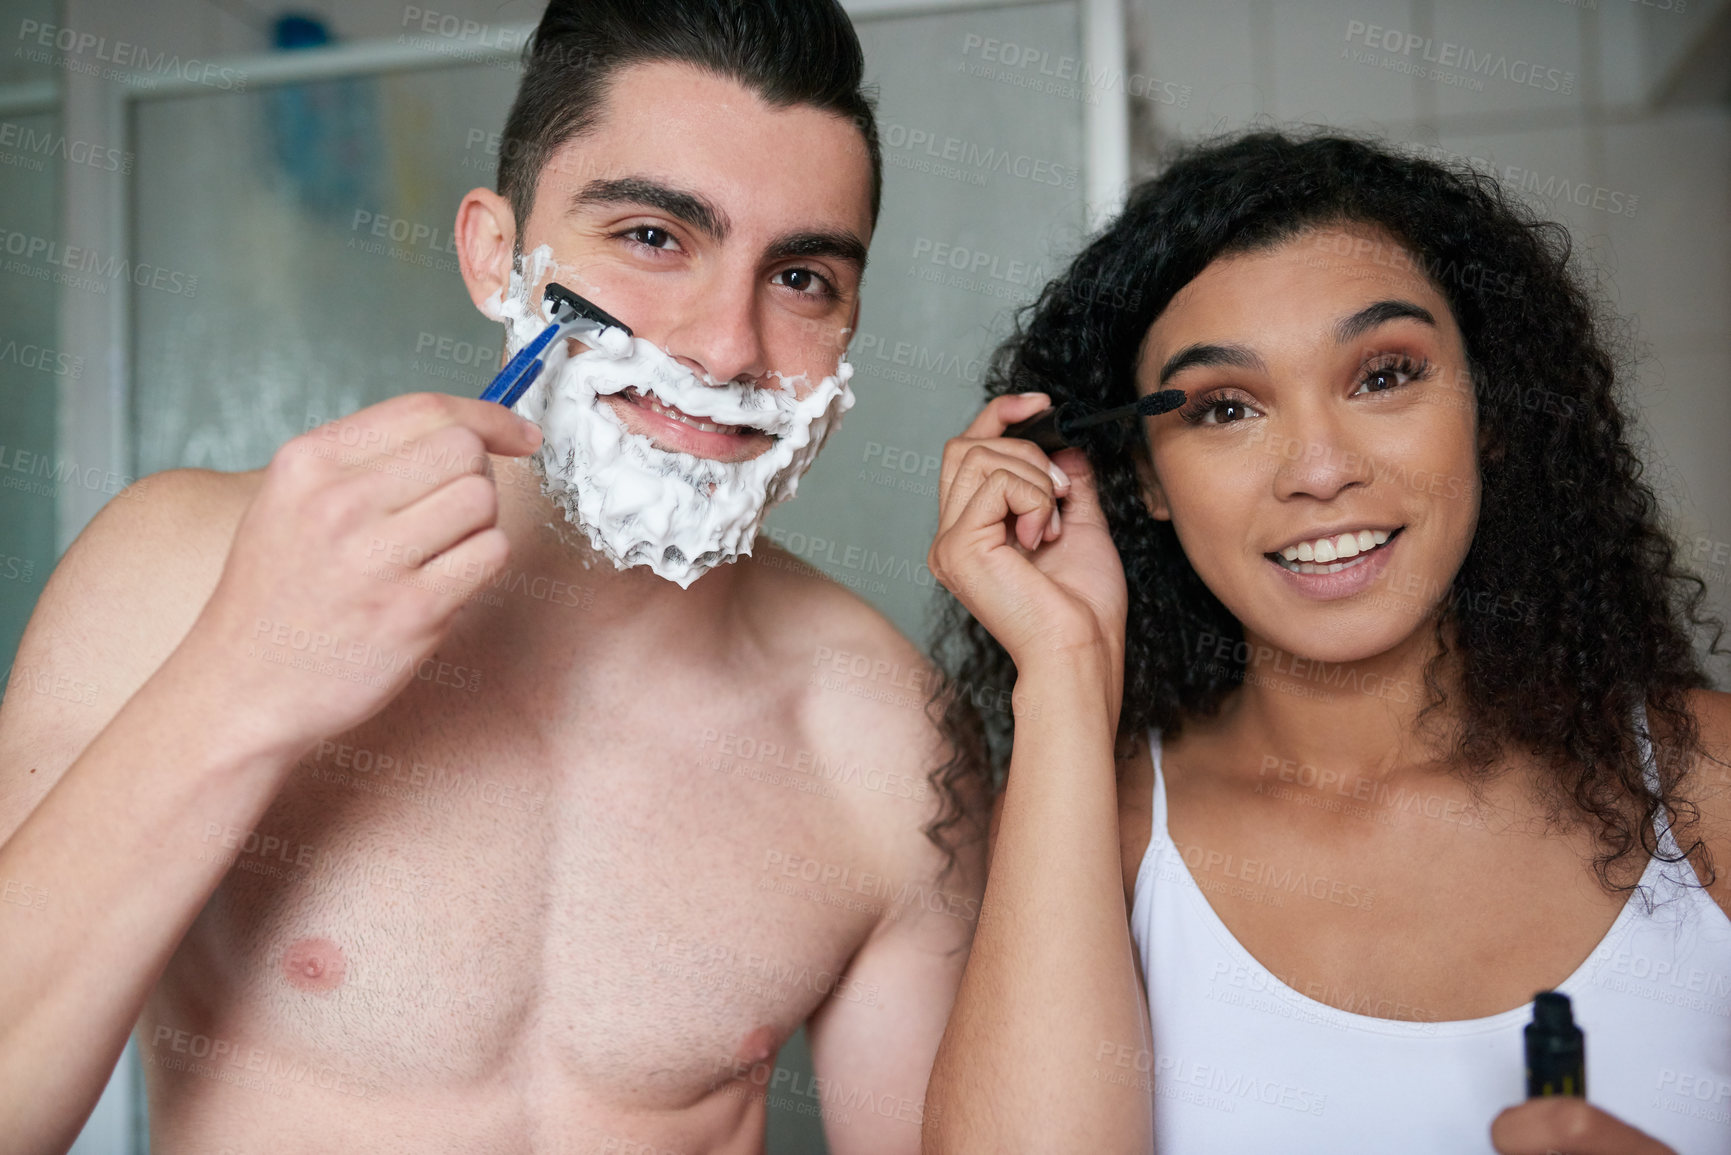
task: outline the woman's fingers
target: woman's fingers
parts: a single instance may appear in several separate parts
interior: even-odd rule
[[[1059,492],[1065,500],[1064,519],[1077,524],[1097,524],[1109,531],[1109,525],[1100,503],[1092,466],[1085,454],[1079,449],[1068,448],[1057,451],[1053,456],[1053,463],[1065,476],[1070,484]]]
[[[993,399],[963,434],[946,442],[940,473],[939,488],[940,496],[954,476],[960,459],[972,445],[988,442],[1003,451],[1014,454],[1054,476],[1061,493],[1065,485],[1062,475],[1045,453],[1029,440],[1002,437],[1004,428],[1049,407],[1044,394],[1019,394]]]
[[[953,516],[950,525],[937,534],[927,561],[935,576],[983,620],[997,617],[988,607],[1011,593],[999,580],[980,581],[989,567],[989,557],[1007,545],[1003,527],[1006,519],[1014,518],[1018,531],[1013,540],[1030,551],[1040,544],[1040,528],[1056,508],[1056,499],[1007,468],[990,472]]]
[[[995,475],[1004,474],[1001,484],[1006,493],[1017,490],[1015,537],[1027,548],[1034,549],[1047,531],[1056,508],[1056,484],[1052,475],[1020,455],[1003,451],[998,442],[975,442],[961,455],[949,484],[944,488],[940,509],[940,533],[955,524],[980,490]],[[999,518],[1009,516],[1009,508]]]
[[[1581,1099],[1562,1095],[1530,1100],[1500,1113],[1491,1126],[1491,1140],[1499,1155],[1677,1155],[1670,1147]]]
[[[955,481],[968,454],[977,447],[984,446],[1002,454],[1017,458],[1049,478],[1060,497],[1067,495],[1070,482],[1068,475],[1040,449],[1031,442],[1018,438],[967,439],[957,438],[946,443],[940,469],[939,492],[941,498]]]
[[[1000,437],[1008,426],[1027,419],[1050,407],[1051,400],[1045,393],[1034,392],[999,396],[991,400],[961,434],[961,439],[972,440]]]

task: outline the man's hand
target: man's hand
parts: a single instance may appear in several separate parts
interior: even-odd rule
[[[496,524],[498,500],[487,452],[521,457],[540,445],[540,429],[496,403],[425,393],[399,396],[293,439],[277,452],[237,529],[220,581],[182,647],[231,672],[271,739],[291,748],[351,728],[377,712],[404,687],[447,631],[460,605],[508,558],[508,540]]]
[[[1671,1148],[1579,1098],[1562,1096],[1533,1099],[1503,1111],[1491,1125],[1491,1140],[1499,1155],[1677,1155]]]

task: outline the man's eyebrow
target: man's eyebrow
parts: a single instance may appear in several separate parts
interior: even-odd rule
[[[1417,304],[1404,300],[1390,299],[1374,303],[1338,322],[1335,328],[1336,342],[1344,344],[1352,341],[1382,324],[1398,319],[1413,319],[1435,327],[1436,321],[1431,312]]]
[[[867,247],[857,235],[846,231],[828,232],[815,231],[789,234],[773,240],[766,251],[765,258],[771,261],[801,257],[826,257],[850,264],[862,271],[866,263]]]
[[[647,178],[627,177],[591,181],[573,195],[569,206],[574,210],[593,204],[635,204],[657,209],[688,224],[718,241],[724,239],[732,226],[726,214],[700,194],[673,188]]]
[[[1194,344],[1181,350],[1166,361],[1161,370],[1159,380],[1163,387],[1175,374],[1192,368],[1218,366],[1230,366],[1266,372],[1266,365],[1259,355],[1247,347],[1240,345]]]

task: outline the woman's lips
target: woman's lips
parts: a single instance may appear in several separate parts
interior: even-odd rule
[[[1273,558],[1265,554],[1265,559],[1294,590],[1303,596],[1317,600],[1335,600],[1360,593],[1374,583],[1387,566],[1389,557],[1404,536],[1404,526],[1392,533],[1385,543],[1338,564],[1345,566],[1336,572],[1305,574],[1292,571]]]
[[[767,450],[775,441],[770,435],[746,427],[720,425],[694,418],[657,400],[653,403],[633,388],[622,393],[606,395],[598,399],[609,405],[627,431],[645,436],[661,449],[726,462],[740,462],[752,459]]]

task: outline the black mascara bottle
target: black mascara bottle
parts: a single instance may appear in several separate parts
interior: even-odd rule
[[[1554,991],[1544,991],[1534,996],[1533,1021],[1524,1029],[1528,1091],[1528,1098],[1559,1095],[1585,1097],[1584,1034],[1574,1022],[1569,997]]]

